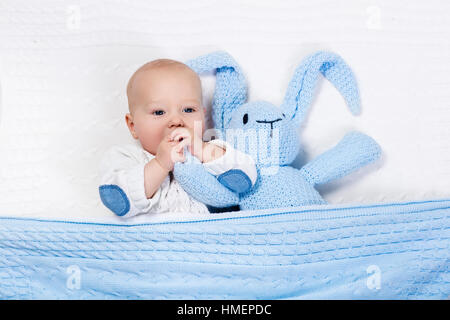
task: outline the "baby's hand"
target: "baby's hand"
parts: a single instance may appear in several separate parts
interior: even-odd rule
[[[184,142],[188,147],[189,152],[201,162],[203,162],[203,153],[204,143],[200,136],[194,134],[194,130],[187,128],[176,128],[169,136],[173,141],[178,142]]]
[[[184,153],[183,148],[189,144],[189,141],[183,139],[182,141],[176,141],[171,138],[169,133],[159,144],[155,158],[162,167],[168,171],[172,171],[176,162],[184,162],[186,159]]]

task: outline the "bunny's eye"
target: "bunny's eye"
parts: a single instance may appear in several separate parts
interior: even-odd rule
[[[248,114],[245,114],[243,117],[243,124],[246,124],[248,121]]]

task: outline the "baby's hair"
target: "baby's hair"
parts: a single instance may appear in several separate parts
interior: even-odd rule
[[[126,93],[127,93],[129,108],[131,112],[130,97],[130,93],[134,83],[136,76],[141,73],[147,71],[154,69],[173,68],[178,68],[188,70],[194,74],[197,75],[194,71],[185,64],[181,62],[175,60],[163,58],[161,59],[157,59],[146,63],[140,67],[135,71],[131,77],[128,82],[127,89]]]

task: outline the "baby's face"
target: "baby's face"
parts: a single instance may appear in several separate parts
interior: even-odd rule
[[[191,70],[187,68],[177,67],[169,67],[157,68],[137,73],[129,93],[129,98],[131,113],[126,115],[126,121],[131,133],[135,139],[139,139],[143,148],[149,152],[155,155],[159,144],[163,138],[177,128],[182,127],[186,127],[194,130],[194,133],[202,137],[204,131],[205,119],[205,110],[202,104],[202,99],[201,84],[197,75]]]

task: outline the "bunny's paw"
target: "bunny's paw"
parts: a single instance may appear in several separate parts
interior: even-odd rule
[[[248,175],[241,170],[237,169],[231,169],[220,175],[217,178],[220,183],[232,191],[239,194],[249,191],[252,186],[252,182]]]

